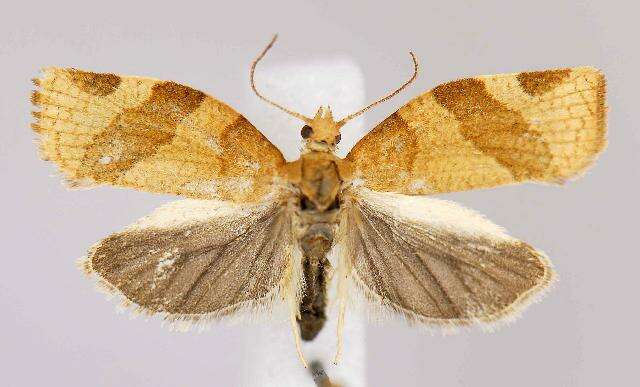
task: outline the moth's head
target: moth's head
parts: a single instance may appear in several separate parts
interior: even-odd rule
[[[414,72],[410,79],[397,89],[386,96],[372,103],[358,111],[343,118],[336,122],[329,107],[320,107],[314,117],[310,118],[287,108],[269,99],[263,95],[257,90],[254,77],[256,66],[273,45],[277,37],[277,34],[253,62],[250,69],[250,81],[251,87],[257,96],[264,101],[288,114],[305,122],[301,130],[301,135],[305,141],[308,149],[320,151],[332,151],[340,141],[340,129],[348,121],[360,115],[371,108],[389,99],[397,94],[415,80],[418,72],[418,63],[415,56],[411,51],[410,53],[414,66]]]
[[[334,120],[333,115],[329,106],[325,107],[321,106],[313,118],[305,120],[306,124],[301,128],[301,135],[310,149],[317,150],[325,150],[334,149],[341,139],[339,123]]]

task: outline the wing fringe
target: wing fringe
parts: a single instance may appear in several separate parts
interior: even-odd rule
[[[103,277],[92,266],[92,256],[100,245],[99,241],[91,247],[88,254],[77,260],[76,265],[86,276],[93,280],[95,289],[104,294],[108,300],[115,300],[117,310],[128,314],[133,318],[141,317],[147,319],[157,316],[163,320],[162,325],[166,327],[171,331],[182,332],[194,331],[201,332],[209,330],[215,324],[259,323],[264,322],[270,315],[285,318],[284,313],[289,313],[287,302],[299,303],[301,296],[302,282],[301,265],[295,264],[301,256],[294,256],[280,283],[265,296],[259,299],[241,302],[209,313],[197,314],[174,313],[159,311],[140,305],[128,297],[113,284]]]
[[[544,264],[545,271],[538,284],[523,293],[507,307],[499,311],[482,317],[447,319],[426,317],[392,303],[370,290],[359,277],[355,270],[351,270],[351,280],[358,293],[367,303],[369,322],[378,323],[391,317],[399,317],[410,326],[419,326],[431,333],[456,334],[462,327],[471,329],[477,326],[484,332],[494,332],[505,326],[515,322],[530,305],[540,302],[553,287],[558,278],[548,257],[542,251],[535,250],[538,259]]]

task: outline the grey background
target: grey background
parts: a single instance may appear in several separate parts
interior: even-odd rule
[[[470,75],[589,64],[602,68],[608,77],[610,145],[593,170],[580,180],[563,187],[529,185],[447,195],[483,214],[549,254],[561,278],[551,293],[514,324],[490,334],[475,330],[452,336],[427,335],[398,324],[367,328],[367,386],[622,386],[636,384],[638,332],[639,256],[636,250],[639,184],[638,153],[640,134],[634,122],[638,98],[638,8],[629,2],[603,1],[568,2],[539,0],[526,2],[467,1],[373,2],[306,1],[244,3],[240,1],[196,4],[181,0],[171,7],[155,2],[15,2],[3,4],[0,19],[0,142],[2,266],[0,273],[0,384],[4,386],[117,386],[237,386],[243,358],[243,327],[221,327],[204,334],[170,334],[158,324],[117,315],[73,264],[92,243],[147,213],[171,197],[107,188],[69,192],[62,187],[52,166],[39,161],[29,125],[29,81],[41,66],[54,65],[171,79],[208,91],[244,113],[253,109],[246,96],[248,64],[274,32],[280,32],[280,43],[268,59],[272,64],[297,58],[311,60],[335,56],[349,56],[363,67],[368,99],[376,98],[402,81],[411,69],[406,50],[413,49],[422,62],[422,74],[412,88],[366,116],[369,128],[416,94],[444,81]],[[276,145],[291,149],[300,128],[276,128],[248,114]],[[345,133],[345,149],[356,139]]]

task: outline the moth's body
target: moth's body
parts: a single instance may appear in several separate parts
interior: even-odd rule
[[[305,145],[299,159],[290,163],[247,119],[222,102],[199,91],[174,82],[56,68],[45,69],[31,100],[41,109],[34,113],[42,157],[56,163],[73,186],[110,185],[184,196],[189,199],[171,203],[92,247],[82,264],[86,273],[98,277],[101,286],[144,313],[157,313],[174,322],[194,324],[231,315],[241,310],[265,311],[278,301],[288,305],[296,342],[314,339],[326,321],[327,285],[337,281],[340,330],[350,294],[356,292],[378,309],[420,324],[447,327],[474,324],[493,324],[514,316],[544,291],[555,277],[547,256],[514,237],[478,214],[450,202],[429,198],[428,195],[527,182],[560,183],[584,174],[606,145],[605,79],[597,69],[586,67],[465,78],[440,85],[412,100],[375,127],[342,160],[333,153],[344,124],[377,103],[390,98],[415,78],[417,63],[414,58],[414,76],[397,91],[358,112],[335,122],[329,109],[321,108],[313,119],[291,111],[265,98],[256,90],[252,74],[265,49],[251,67],[252,86],[260,98],[306,122],[301,132]],[[337,267],[331,267],[326,255],[337,246]]]
[[[308,134],[300,159],[289,166],[290,176],[289,180],[297,189],[300,195],[296,201],[297,228],[296,236],[302,251],[303,280],[305,288],[299,308],[300,314],[297,320],[303,341],[313,340],[322,328],[326,319],[327,285],[332,272],[332,268],[327,256],[333,245],[339,221],[340,201],[339,195],[343,182],[348,178],[344,160],[337,157],[334,152],[335,133],[330,138],[330,142],[316,138],[318,130],[314,130],[309,126],[304,126],[303,135]],[[325,113],[330,118],[330,111],[319,108],[316,119],[324,118]]]

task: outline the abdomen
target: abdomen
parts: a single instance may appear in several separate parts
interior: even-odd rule
[[[318,213],[314,211],[302,210],[300,214],[304,230],[298,239],[303,255],[302,265],[305,288],[299,307],[300,315],[297,321],[300,329],[302,339],[308,341],[313,340],[323,327],[326,319],[327,288],[331,273],[331,265],[326,256],[333,245],[335,221],[338,210],[331,210]]]

